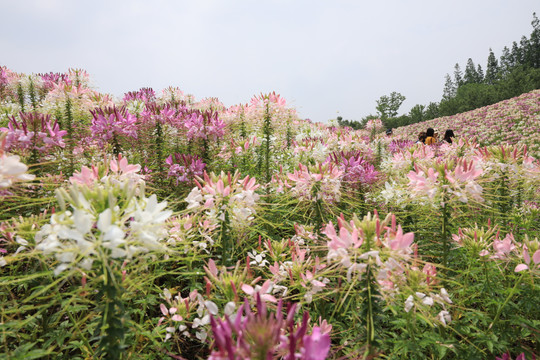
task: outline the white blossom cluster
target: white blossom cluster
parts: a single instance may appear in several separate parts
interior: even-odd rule
[[[56,192],[61,209],[51,216],[50,223],[43,226],[35,235],[36,249],[47,255],[54,255],[59,263],[54,272],[56,276],[67,269],[74,267],[90,270],[94,261],[99,260],[104,261],[109,258],[118,259],[122,258],[131,259],[135,254],[164,249],[160,241],[166,237],[165,222],[173,212],[166,209],[167,202],[158,203],[156,195],[145,197],[142,191],[129,187],[127,182],[122,186],[106,183],[91,188],[74,184],[67,190],[61,189]]]

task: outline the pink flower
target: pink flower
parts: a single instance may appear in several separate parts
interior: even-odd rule
[[[268,301],[274,303],[278,302],[276,298],[270,294],[272,284],[270,280],[266,280],[263,284],[262,286],[256,286],[255,290],[252,286],[251,286],[247,284],[242,284],[241,289],[247,294],[253,297],[254,297],[258,294],[263,301]]]
[[[407,176],[409,179],[409,189],[413,192],[420,195],[425,196],[432,198],[436,195],[438,183],[437,178],[439,174],[432,168],[428,168],[427,174],[422,170],[416,167],[416,171],[410,171]]]
[[[495,259],[500,259],[502,260],[507,258],[510,253],[516,249],[514,238],[511,233],[506,235],[506,237],[502,240],[495,239],[493,242],[493,247],[495,254],[490,258]]]
[[[322,332],[320,327],[316,326],[313,329],[313,330],[311,335],[305,335],[303,338],[303,344],[302,359],[307,360],[325,360],[330,348],[330,336]]]
[[[118,156],[118,160],[112,159],[110,162],[110,170],[116,174],[122,173],[120,174],[126,175],[134,173],[140,171],[141,167],[139,164],[128,164],[128,163],[127,159],[120,154]]]
[[[327,245],[330,249],[336,250],[340,248],[347,248],[351,247],[356,248],[360,247],[362,245],[363,239],[358,237],[358,230],[354,227],[351,233],[346,227],[340,227],[339,231],[339,235],[336,233],[334,225],[330,221],[326,226],[322,233],[329,237],[331,241],[328,242]]]
[[[520,272],[524,270],[528,270],[531,262],[531,258],[528,249],[526,245],[525,246],[524,244],[522,253],[525,263],[526,264],[521,264],[517,265],[514,271],[516,272]],[[533,255],[532,259],[534,264],[539,266],[540,268],[540,249],[533,254]]]
[[[413,243],[414,239],[414,233],[410,232],[403,235],[403,231],[400,225],[398,225],[398,227],[397,231],[394,236],[394,237],[389,240],[389,247],[394,250],[402,250],[409,249],[410,251],[410,245]]]

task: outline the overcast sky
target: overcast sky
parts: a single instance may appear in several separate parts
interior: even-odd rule
[[[407,98],[399,113],[406,113],[412,106],[440,100],[446,73],[451,73],[457,61],[464,70],[468,57],[485,67],[490,46],[498,58],[503,48],[531,33],[532,12],[540,13],[540,0],[382,0],[378,1],[314,0],[129,0],[0,0],[0,63],[14,71],[28,73],[63,72],[70,68],[86,68],[98,90],[119,96],[128,91],[150,86],[157,91],[175,85],[199,99],[217,96],[226,106],[248,102],[254,94],[276,91],[298,110],[301,117],[323,122],[338,116],[357,120],[375,111],[376,100],[396,90]]]

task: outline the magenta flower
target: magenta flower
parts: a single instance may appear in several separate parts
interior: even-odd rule
[[[65,144],[63,138],[68,132],[64,130],[60,130],[58,122],[51,123],[50,115],[32,112],[26,113],[19,113],[20,122],[15,117],[11,117],[7,128],[0,128],[0,131],[6,132],[6,142],[5,144],[6,150],[11,151],[15,149],[20,150],[36,150],[43,152],[56,147],[64,148]]]
[[[123,99],[124,103],[134,100],[141,100],[146,103],[150,102],[154,102],[156,99],[155,91],[151,88],[141,88],[140,90],[136,91],[131,91],[125,94]]]
[[[375,183],[380,179],[381,175],[375,168],[373,164],[369,163],[361,154],[359,151],[353,152],[342,152],[338,153],[333,153],[328,160],[331,161],[338,166],[339,170],[344,174],[342,178],[343,182],[350,185],[354,188],[363,188]]]
[[[219,114],[210,110],[203,112],[198,111],[186,112],[184,115],[184,126],[187,131],[186,135],[189,140],[200,139],[217,139],[223,136],[224,134],[225,123],[219,118]]]
[[[512,360],[510,353],[506,352],[508,353],[503,354],[502,357],[496,357],[495,360]],[[521,354],[517,356],[515,360],[527,360],[525,354],[526,353],[521,353]],[[536,358],[534,354],[532,354],[532,356],[531,360],[536,360]]]
[[[170,155],[166,160],[166,164],[170,167],[167,176],[170,177],[175,178],[177,186],[179,182],[186,183],[192,183],[195,179],[195,177],[203,177],[204,171],[206,165],[199,157],[195,155],[191,155],[175,153],[174,155]]]
[[[311,335],[305,335],[303,339],[304,349],[303,347],[302,358],[304,360],[325,360],[330,348],[330,339],[329,335],[321,332],[321,327],[314,327]]]
[[[260,297],[256,298],[256,312],[252,311],[247,300],[234,316],[226,316],[222,319],[211,317],[211,323],[216,347],[209,356],[208,360],[215,360],[256,359],[260,358],[269,359],[279,358],[288,359],[323,360],[327,357],[330,347],[330,336],[315,325],[311,334],[307,334],[309,315],[305,311],[300,323],[296,324],[294,320],[297,305],[287,306],[286,317],[283,316],[283,304],[281,299],[278,303],[275,312],[270,311]]]
[[[115,106],[111,108],[98,108],[91,112],[93,116],[91,130],[93,139],[97,140],[102,146],[109,141],[118,141],[118,138],[129,137],[135,139],[137,139],[136,117],[128,112],[125,107],[118,108]]]

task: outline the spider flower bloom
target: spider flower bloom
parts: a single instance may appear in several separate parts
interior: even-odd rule
[[[117,158],[113,158],[109,161],[106,159],[103,166],[97,165],[93,165],[89,168],[83,165],[80,172],[75,171],[69,180],[71,184],[85,185],[91,187],[99,182],[104,183],[109,182],[119,184],[126,182],[135,187],[144,183],[144,177],[138,173],[141,169],[140,164],[129,164],[126,158],[119,154]]]
[[[469,198],[471,198],[478,202],[483,202],[484,200],[482,196],[483,189],[476,181],[477,178],[482,175],[483,172],[481,168],[476,168],[473,161],[468,163],[464,160],[457,163],[453,171],[445,170],[445,177],[450,183],[450,187],[449,192],[453,194],[462,202],[467,203]]]
[[[129,137],[137,139],[137,129],[136,124],[137,118],[128,112],[125,107],[118,108],[114,106],[115,107],[102,109],[98,108],[91,112],[93,116],[91,128],[93,138],[97,140],[102,145],[110,140],[114,140],[118,137]]]
[[[412,244],[414,240],[414,233],[403,233],[402,227],[396,224],[395,216],[390,214],[383,220],[379,219],[378,215],[373,216],[369,215],[360,220],[355,215],[349,223],[342,217],[338,218],[339,233],[336,231],[332,223],[327,224],[323,232],[330,240],[327,244],[328,248],[327,260],[339,262],[341,266],[347,269],[347,280],[352,282],[352,274],[357,273],[361,276],[370,264],[376,269],[378,282],[392,291],[399,283],[404,281],[403,274],[408,262],[412,260]]]
[[[522,246],[522,250],[521,254],[523,258],[524,262],[516,266],[515,272],[519,272],[530,269],[533,270],[540,270],[540,243],[538,239],[532,240],[526,238]]]
[[[252,311],[247,300],[233,319],[227,316],[223,319],[211,317],[212,331],[214,335],[216,349],[212,350],[209,360],[242,359],[251,359],[262,358],[267,359],[282,358],[292,359],[299,358],[306,360],[325,360],[330,348],[330,336],[319,327],[315,326],[311,334],[308,334],[308,323],[309,317],[307,312],[305,312],[300,323],[296,324],[294,320],[297,305],[288,306],[285,318],[283,314],[283,302],[279,300],[276,311],[272,312],[266,307],[266,303],[258,297],[256,303],[256,312]]]
[[[154,250],[162,251],[165,249],[161,242],[166,236],[165,222],[173,212],[166,209],[167,203],[157,201],[156,194],[145,198],[142,185],[136,188],[128,183],[117,184],[108,182],[92,187],[72,185],[67,189],[58,189],[57,194],[60,210],[51,216],[50,223],[43,226],[35,235],[36,249],[47,255],[54,255],[59,264],[54,271],[55,275],[73,267],[90,270],[94,261],[98,260],[104,262],[113,259],[131,258],[136,254],[144,253]]]
[[[410,171],[407,176],[409,179],[409,188],[413,194],[423,197],[434,198],[437,193],[438,189],[438,177],[439,173],[432,168],[430,168],[425,172],[416,166],[415,169],[417,171]]]
[[[167,176],[170,177],[175,178],[177,186],[179,182],[188,183],[192,183],[195,179],[195,177],[203,177],[204,169],[206,165],[199,157],[195,155],[191,155],[175,153],[174,156],[170,155],[166,160],[166,164],[170,167]]]
[[[0,144],[0,191],[7,188],[11,186],[16,182],[30,181],[34,179],[36,175],[27,174],[28,167],[24,163],[20,162],[19,156],[13,155],[9,155],[3,151],[5,145],[6,139],[2,137]]]
[[[156,96],[155,91],[151,88],[141,88],[140,90],[136,91],[131,91],[124,94],[123,102],[125,103],[130,101],[139,100],[140,100],[146,103],[153,102],[156,100]]]
[[[330,163],[326,163],[308,167],[299,163],[298,169],[291,173],[287,174],[288,179],[294,183],[291,189],[292,195],[303,201],[311,201],[322,200],[327,203],[334,203],[339,202],[341,195],[341,177],[343,173],[337,167]]]
[[[477,202],[484,202],[482,195],[483,189],[476,180],[482,175],[483,171],[477,167],[473,161],[467,163],[467,160],[460,160],[455,163],[451,161],[445,164],[438,163],[435,167],[430,167],[426,170],[415,164],[415,171],[410,171],[407,176],[409,179],[409,188],[414,196],[421,198],[427,198],[431,200],[438,196],[448,199],[455,199],[466,204],[471,198]]]
[[[11,117],[7,128],[0,128],[0,131],[6,132],[5,146],[7,150],[15,149],[24,150],[31,150],[46,151],[52,148],[57,147],[64,148],[65,144],[62,137],[68,133],[64,130],[60,130],[58,122],[51,123],[50,114],[32,113],[27,113],[19,112],[20,122],[15,117]]]
[[[187,132],[186,135],[188,140],[201,139],[217,139],[223,136],[224,134],[225,123],[220,118],[218,113],[211,110],[203,112],[197,111],[187,112],[184,116],[184,126]]]
[[[188,209],[197,212],[204,212],[206,217],[215,224],[225,220],[227,214],[231,220],[232,227],[236,227],[243,228],[249,225],[253,219],[253,215],[256,214],[256,206],[259,196],[255,191],[259,186],[254,178],[247,176],[243,179],[240,179],[240,173],[236,171],[234,175],[229,173],[217,175],[213,173],[209,174],[204,172],[203,178],[197,178],[196,182],[197,186],[193,189],[185,200],[188,202]]]
[[[364,158],[359,151],[347,153],[343,151],[339,153],[334,153],[328,158],[338,166],[340,171],[344,174],[341,181],[355,188],[366,187],[377,182],[381,175],[375,168],[375,167]]]

